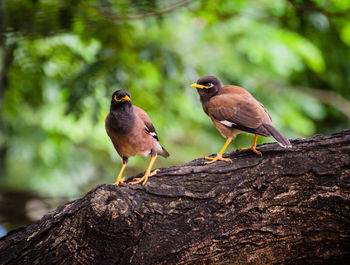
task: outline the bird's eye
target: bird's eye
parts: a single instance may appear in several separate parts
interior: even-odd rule
[[[213,85],[213,84],[209,82],[210,83],[207,83],[208,88],[209,87],[212,87]]]

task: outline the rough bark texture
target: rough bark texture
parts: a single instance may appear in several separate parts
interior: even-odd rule
[[[275,143],[262,145],[257,148],[264,153],[262,157],[248,151],[237,151],[226,156],[232,158],[232,163],[219,162],[213,165],[203,165],[204,159],[195,160],[185,165],[161,169],[157,176],[150,178],[146,185],[126,186],[101,185],[89,192],[85,197],[63,205],[37,222],[13,231],[0,241],[0,264],[272,264],[345,264],[350,258],[350,129],[327,137],[323,136],[294,140],[292,149],[282,149]]]

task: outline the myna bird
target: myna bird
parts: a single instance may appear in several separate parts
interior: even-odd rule
[[[114,185],[124,184],[123,172],[127,164],[129,156],[141,155],[146,156],[151,155],[151,160],[143,177],[137,179],[130,184],[134,184],[143,182],[143,186],[147,181],[148,177],[153,175],[157,172],[155,171],[151,173],[151,169],[156,159],[158,154],[164,157],[168,157],[169,153],[160,145],[158,137],[154,127],[149,117],[145,111],[138,107],[132,105],[130,92],[123,90],[119,90],[114,92],[111,100],[110,111],[105,120],[105,125],[106,131],[119,155],[123,161],[123,165],[117,177],[117,179]]]
[[[258,101],[244,88],[232,85],[223,85],[221,81],[215,76],[206,76],[199,79],[196,83],[192,84],[198,91],[204,112],[209,116],[216,127],[219,131],[227,140],[220,152],[214,158],[210,157],[205,157],[205,159],[210,160],[207,164],[220,160],[230,162],[231,160],[227,158],[223,158],[222,155],[229,144],[236,135],[243,132],[255,134],[254,140],[252,146],[241,150],[251,150],[257,154],[262,155],[256,148],[257,135],[261,135],[267,137],[271,136],[283,147],[291,147],[290,141],[285,137],[273,126],[271,118],[269,114],[262,104]]]

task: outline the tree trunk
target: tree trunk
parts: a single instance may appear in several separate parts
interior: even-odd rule
[[[59,207],[39,221],[11,232],[0,241],[0,264],[273,264],[344,264],[350,260],[350,129],[330,136],[317,136],[307,139],[292,140],[293,148],[284,150],[275,143],[262,145],[257,148],[264,153],[261,157],[249,151],[236,151],[226,156],[232,158],[232,163],[220,162],[204,166],[204,159],[198,159],[184,165],[161,169],[157,176],[151,177],[145,186],[137,185],[118,186],[108,185],[98,186],[82,198]]]

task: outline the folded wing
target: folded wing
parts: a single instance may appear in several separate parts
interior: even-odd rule
[[[136,106],[134,106],[133,105],[135,114],[139,116],[143,121],[145,125],[145,129],[146,133],[147,133],[155,139],[155,151],[157,151],[157,153],[165,157],[168,157],[169,155],[165,148],[162,147],[159,143],[159,139],[156,131],[149,117],[145,111],[140,108]]]
[[[228,127],[237,129],[246,132],[258,134],[264,136],[270,136],[270,134],[262,124],[272,124],[271,119],[269,115],[263,106],[259,102],[249,95],[233,94],[224,94],[213,97],[208,104],[208,108],[209,112],[213,118],[222,124]]]

